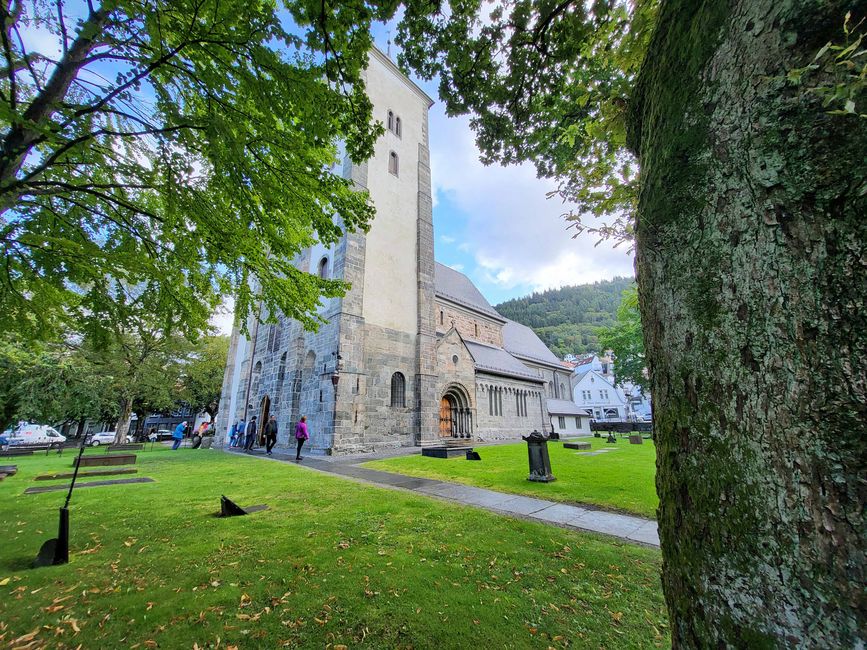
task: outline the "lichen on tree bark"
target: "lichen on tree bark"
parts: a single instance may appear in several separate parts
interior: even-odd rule
[[[867,120],[826,114],[817,98],[786,81],[786,70],[807,64],[819,48],[839,34],[845,13],[859,3],[758,0],[731,2],[670,0],[663,5],[634,101],[629,143],[642,163],[642,184],[636,228],[638,281],[651,378],[658,449],[659,524],[664,560],[663,582],[677,646],[789,647],[793,646],[852,647],[865,644],[865,536],[867,397],[867,328],[865,324],[867,245]]]

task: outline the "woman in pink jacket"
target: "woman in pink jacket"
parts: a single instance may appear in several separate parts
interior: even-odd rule
[[[296,461],[302,460],[301,451],[304,442],[309,439],[309,435],[306,423],[306,416],[302,416],[296,426],[295,431],[295,436],[297,443]]]

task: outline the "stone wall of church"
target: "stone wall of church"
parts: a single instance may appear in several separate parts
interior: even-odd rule
[[[363,453],[415,444],[417,352],[415,335],[364,323],[359,319],[355,333],[348,322],[343,324],[341,354],[345,360],[361,359],[361,364],[347,362],[342,372],[339,392],[336,433],[333,448],[334,454]],[[392,376],[398,372],[402,374],[404,388],[403,405],[392,406]]]
[[[503,347],[502,328],[502,323],[492,319],[488,319],[476,313],[441,300],[436,300],[436,326],[437,332],[446,333],[453,325],[464,339],[483,343],[498,347]]]
[[[534,430],[545,431],[550,429],[550,425],[545,426],[548,416],[541,385],[500,376],[479,374],[476,381],[477,425],[475,432],[476,437],[483,440],[519,439]],[[526,396],[526,415],[519,413],[518,398]]]

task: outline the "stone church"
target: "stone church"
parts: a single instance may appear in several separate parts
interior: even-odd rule
[[[377,210],[370,232],[346,234],[334,247],[312,246],[299,257],[297,265],[310,273],[347,280],[353,286],[344,298],[324,299],[319,313],[328,321],[315,333],[305,332],[297,322],[280,316],[278,324],[249,323],[250,338],[240,335],[237,323],[232,336],[217,423],[218,435],[224,436],[233,423],[256,414],[260,425],[274,414],[279,424],[278,447],[288,445],[296,421],[305,414],[311,434],[310,451],[329,454],[359,453],[404,446],[436,445],[445,442],[515,438],[535,430],[552,431],[551,414],[570,410],[569,371],[529,328],[500,316],[465,275],[435,262],[427,115],[433,101],[378,50],[371,51],[365,82],[376,115],[388,128],[376,145],[374,156],[360,166],[345,161],[342,174],[368,190]]]

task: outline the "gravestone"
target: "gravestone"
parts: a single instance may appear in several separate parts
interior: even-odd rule
[[[438,458],[450,458],[464,455],[469,451],[473,451],[473,447],[457,447],[437,446],[435,447],[423,447],[421,451],[422,456]]]
[[[481,459],[479,453],[471,450],[466,451],[466,460],[480,461]]]
[[[569,449],[588,450],[592,448],[592,445],[588,442],[564,442],[562,447]]]
[[[636,435],[634,434],[629,436],[629,440],[630,444],[643,444],[643,441],[641,435]]]

